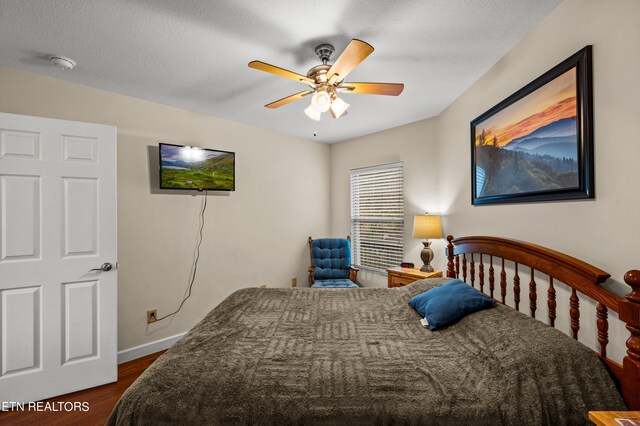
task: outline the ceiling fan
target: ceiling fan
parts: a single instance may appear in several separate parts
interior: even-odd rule
[[[332,66],[328,63],[336,49],[330,44],[320,44],[314,49],[323,65],[314,66],[308,71],[306,76],[260,61],[252,61],[247,65],[251,68],[267,72],[297,81],[310,86],[311,90],[305,90],[270,103],[264,106],[268,108],[277,108],[312,94],[311,104],[304,111],[309,118],[319,121],[322,112],[330,111],[333,118],[338,118],[346,114],[349,104],[338,97],[338,93],[367,94],[397,96],[401,94],[404,88],[403,84],[394,83],[348,82],[343,81],[349,73],[373,52],[374,48],[363,40],[353,39]]]

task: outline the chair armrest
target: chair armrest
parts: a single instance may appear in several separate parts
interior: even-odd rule
[[[314,283],[314,269],[315,269],[313,265],[312,265],[308,268],[309,276],[309,283],[311,287]]]
[[[359,270],[359,269],[352,267],[350,267],[349,279],[355,283],[356,283],[357,278],[357,274]]]

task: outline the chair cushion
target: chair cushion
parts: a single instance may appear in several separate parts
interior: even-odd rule
[[[312,241],[312,251],[311,255],[314,268],[314,280],[349,280],[350,260],[350,247],[349,240],[338,238],[321,238]]]
[[[495,301],[483,293],[457,279],[445,283],[443,286],[435,287],[408,300],[408,304],[412,307],[422,316],[426,318],[430,330],[437,330],[445,327],[459,320],[467,315],[494,305]]]
[[[315,281],[312,287],[315,288],[359,288],[359,286],[351,281],[347,279],[340,279],[334,280],[330,279],[328,280],[315,280]]]

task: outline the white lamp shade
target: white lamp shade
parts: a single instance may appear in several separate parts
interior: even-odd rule
[[[326,91],[322,90],[314,94],[312,98],[311,103],[316,110],[320,112],[325,112],[329,110],[331,103],[331,97]]]
[[[441,225],[440,216],[432,215],[419,215],[414,217],[413,236],[415,238],[422,238],[426,239],[433,238],[442,238],[442,230]]]
[[[330,109],[331,113],[334,118],[338,118],[342,116],[350,105],[341,99],[337,97],[332,101]]]
[[[320,121],[321,113],[315,109],[313,105],[311,103],[304,111],[307,116],[312,119],[316,121]]]

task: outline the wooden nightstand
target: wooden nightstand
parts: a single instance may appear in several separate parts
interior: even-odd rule
[[[387,269],[388,275],[388,288],[399,287],[410,284],[417,280],[428,278],[439,278],[443,276],[441,271],[437,270],[430,272],[423,272],[416,268],[407,268],[396,267]]]
[[[636,411],[619,412],[605,411],[590,411],[588,414],[590,420],[598,426],[617,426],[620,424],[615,421],[616,418],[640,420],[640,412]]]

